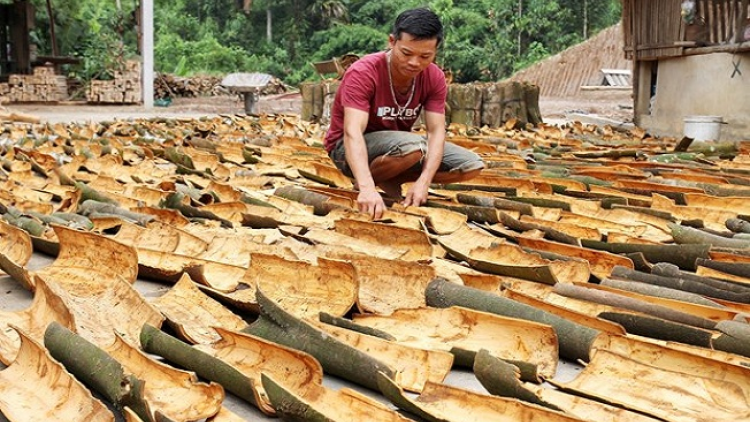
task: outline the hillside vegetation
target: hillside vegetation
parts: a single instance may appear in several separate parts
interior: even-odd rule
[[[446,37],[438,59],[440,65],[452,71],[456,82],[497,80],[509,76],[515,71],[587,38],[620,19],[620,0],[420,0],[275,0],[154,0],[156,71],[178,75],[217,74],[240,71],[257,71],[269,73],[292,85],[317,77],[310,63],[350,53],[362,55],[386,47],[387,34],[396,15],[407,8],[427,5],[440,15],[446,28]],[[93,78],[106,79],[122,60],[138,56],[138,17],[136,0],[59,0],[54,2],[54,18],[59,54],[82,57],[82,64],[69,69],[72,75],[86,81]],[[33,0],[37,9],[36,24],[32,37],[40,54],[51,54],[51,44],[46,2]]]

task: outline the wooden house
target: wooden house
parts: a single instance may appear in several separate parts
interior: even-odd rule
[[[722,139],[750,139],[750,21],[748,17],[748,0],[623,0],[623,20],[625,56],[633,61],[634,117],[636,124],[658,135],[682,136],[685,118],[691,116],[721,116],[726,125],[722,127]]]

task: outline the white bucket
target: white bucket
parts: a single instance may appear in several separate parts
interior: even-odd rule
[[[684,136],[701,141],[718,141],[720,137],[721,125],[723,124],[723,120],[721,116],[686,116],[684,119]]]

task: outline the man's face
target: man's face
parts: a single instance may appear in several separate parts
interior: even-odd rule
[[[396,74],[402,78],[412,79],[434,61],[437,53],[437,38],[430,39],[416,40],[411,34],[405,33],[401,33],[401,39],[397,39],[392,35],[389,36],[389,45],[392,51],[391,58],[392,67]]]

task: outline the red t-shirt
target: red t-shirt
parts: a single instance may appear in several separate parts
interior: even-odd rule
[[[447,93],[447,86],[443,72],[436,64],[431,64],[415,78],[415,89],[412,101],[406,104],[411,93],[403,95],[396,92],[398,103],[406,107],[399,113],[399,106],[394,102],[389,79],[387,60],[385,51],[364,56],[348,68],[338,89],[331,110],[331,121],[325,139],[325,148],[329,152],[333,149],[338,141],[343,138],[344,108],[349,107],[368,112],[369,118],[365,133],[388,130],[410,131],[414,123],[418,118],[422,109],[432,112],[444,113]]]

